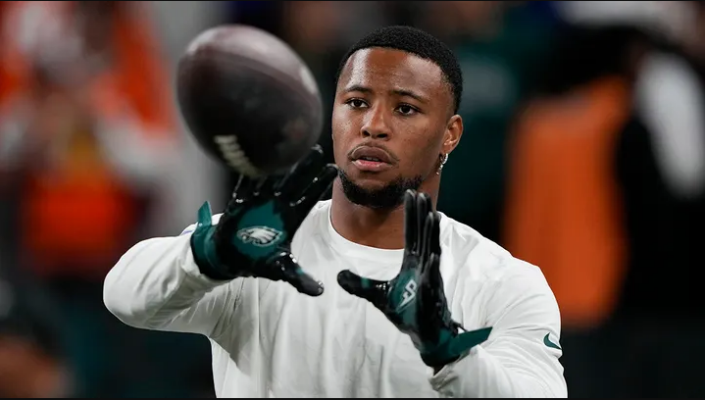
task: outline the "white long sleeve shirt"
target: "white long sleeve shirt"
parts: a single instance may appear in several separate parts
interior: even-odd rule
[[[144,329],[197,333],[207,336],[211,343],[215,391],[218,397],[567,397],[567,390],[559,358],[560,316],[555,298],[539,268],[512,257],[508,252],[470,228],[442,214],[441,223],[442,262],[441,271],[452,317],[468,331],[490,326],[494,328],[488,340],[436,374],[424,364],[408,336],[402,333],[373,305],[344,291],[336,282],[338,271],[348,269],[362,276],[384,280],[392,279],[400,270],[404,250],[386,250],[368,247],[348,241],[336,232],[330,221],[330,201],[323,201],[313,209],[295,235],[291,250],[303,269],[324,283],[325,291],[320,297],[310,297],[299,293],[287,283],[251,278],[216,283],[202,275],[194,261],[189,242],[191,226],[180,236],[149,239],[138,243],[121,258],[105,279],[104,300],[107,308],[125,324]]]

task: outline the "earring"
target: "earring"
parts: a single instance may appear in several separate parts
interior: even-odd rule
[[[440,163],[439,168],[437,172],[438,175],[440,175],[440,173],[447,161],[449,156],[447,155],[449,154],[442,154],[438,157],[440,158]]]

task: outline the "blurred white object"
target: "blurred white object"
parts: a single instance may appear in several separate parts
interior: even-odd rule
[[[41,67],[44,72],[51,73],[52,78],[65,80],[74,78],[74,70],[77,65],[85,66],[87,62],[83,40],[76,30],[76,26],[67,8],[68,2],[56,2],[39,1],[35,2],[29,2],[23,7],[13,9],[14,16],[8,18],[6,37],[14,38],[15,45],[25,58],[32,61],[36,66]]]
[[[688,1],[607,1],[603,2],[595,1],[566,1],[564,2],[555,2],[560,13],[568,22],[578,25],[587,25],[594,26],[619,24],[635,26],[660,35],[670,40],[679,41],[695,27],[696,17],[694,5]]]
[[[636,103],[641,116],[653,136],[652,140],[656,159],[666,183],[675,195],[684,198],[689,198],[701,194],[705,186],[705,100],[701,82],[691,67],[678,56],[655,52],[646,57],[636,87]]]
[[[636,106],[653,137],[654,153],[663,178],[673,194],[682,198],[690,198],[702,193],[705,188],[705,101],[701,83],[690,65],[678,56],[653,51],[646,58],[642,66],[636,86]],[[695,5],[688,1],[611,1],[603,2],[581,1],[555,2],[560,12],[568,22],[581,26],[597,26],[624,25],[636,27],[674,43],[681,43],[696,31],[697,16]]]

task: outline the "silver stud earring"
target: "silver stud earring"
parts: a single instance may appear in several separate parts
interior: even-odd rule
[[[437,174],[440,175],[440,173],[447,161],[449,156],[447,155],[449,154],[441,154],[440,157],[440,164]]]

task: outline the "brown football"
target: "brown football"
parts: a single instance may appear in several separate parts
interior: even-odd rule
[[[319,138],[323,123],[323,110],[320,92],[309,68],[292,48],[280,39],[265,31],[245,25],[227,25],[208,29],[194,38],[179,61],[176,82],[177,99],[182,116],[193,137],[206,152],[240,173],[250,176],[259,177],[285,172],[306,155]]]

